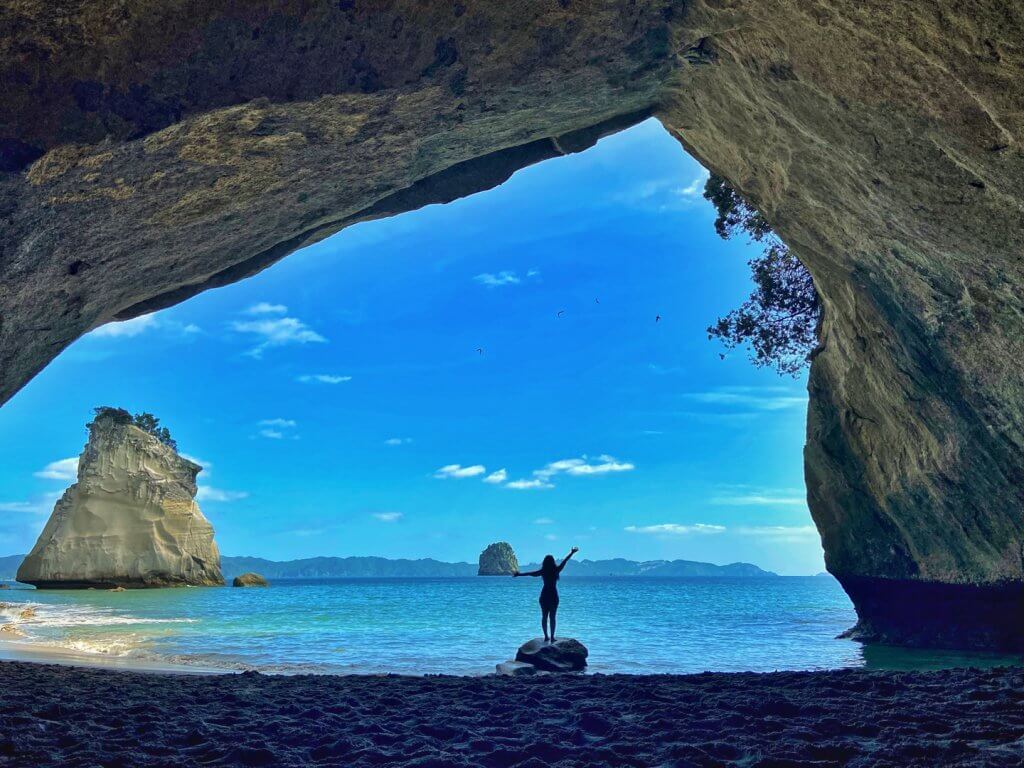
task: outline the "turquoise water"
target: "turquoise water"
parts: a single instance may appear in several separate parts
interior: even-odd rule
[[[456,674],[492,672],[495,664],[513,656],[520,643],[540,634],[537,581],[506,578],[458,579],[354,579],[278,581],[267,589],[197,588],[113,592],[12,590],[0,592],[0,623],[16,623],[21,640],[98,654],[230,669],[255,668],[265,672]],[[820,669],[863,666],[909,669],[1020,663],[1020,658],[869,648],[835,637],[855,622],[853,608],[835,580],[819,577],[782,577],[771,579],[684,579],[606,578],[562,580],[558,635],[577,637],[590,648],[591,672],[636,673]],[[35,616],[20,617],[26,606],[35,607]]]

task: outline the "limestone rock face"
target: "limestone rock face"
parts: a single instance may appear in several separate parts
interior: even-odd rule
[[[17,0],[0,7],[0,403],[78,337],[106,321],[136,317],[255,273],[291,252],[359,221],[386,216],[495,186],[520,167],[588,147],[599,137],[654,114],[689,151],[753,201],[813,274],[825,308],[821,348],[812,365],[805,460],[809,507],[822,537],[827,564],[858,607],[861,636],[900,642],[1024,647],[1024,246],[1024,5],[1016,1],[760,0],[610,0],[606,2],[522,3],[504,0],[347,2],[210,1],[187,13],[167,0],[58,4]]]
[[[129,588],[223,584],[219,553],[213,538],[213,529],[194,500],[199,466],[187,460],[143,430],[104,417],[91,422],[89,440],[79,460],[78,479],[61,497],[37,542],[18,570],[17,580],[43,588],[125,587]]]
[[[489,545],[480,555],[479,560],[478,576],[505,576],[512,575],[519,568],[517,558],[510,544],[506,542],[497,542]]]
[[[245,587],[268,587],[268,582],[264,577],[256,573],[248,572],[233,578],[232,587],[244,588]]]
[[[576,639],[570,638],[559,638],[552,642],[548,642],[541,638],[536,638],[525,643],[518,649],[515,661],[530,664],[539,670],[551,672],[570,672],[583,670],[587,665],[588,649]]]

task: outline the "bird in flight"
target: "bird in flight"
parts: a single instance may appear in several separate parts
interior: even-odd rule
[[[564,315],[565,311],[566,310],[559,310],[556,315],[556,317],[561,317]]]
[[[476,350],[481,356],[483,353],[483,349],[481,348],[477,348]]]
[[[599,299],[595,298],[595,302],[596,304],[600,304],[600,303]]]
[[[655,322],[660,322],[661,317],[660,314],[658,315],[656,315]]]

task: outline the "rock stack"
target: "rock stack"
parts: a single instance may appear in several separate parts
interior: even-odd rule
[[[478,576],[509,576],[518,570],[518,562],[513,548],[506,542],[497,542],[489,545],[480,555],[479,559]]]
[[[195,501],[197,473],[203,468],[179,455],[174,448],[148,432],[109,414],[99,414],[89,426],[89,439],[79,460],[77,481],[62,495],[35,545],[18,570],[17,580],[43,588],[130,588],[199,585],[223,585],[219,553],[213,538],[213,529]]]

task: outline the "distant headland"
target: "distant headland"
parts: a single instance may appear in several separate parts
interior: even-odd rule
[[[271,580],[319,578],[452,578],[477,576],[478,564],[466,562],[446,562],[433,559],[392,559],[381,557],[315,557],[283,561],[246,556],[221,556],[221,568],[225,579],[229,581],[235,576],[254,571]],[[779,575],[748,563],[735,563],[724,565],[684,560],[633,561],[624,559],[570,561],[562,578],[585,577],[656,577],[701,578],[727,577],[736,578],[771,578]],[[0,580],[12,580],[25,555],[0,556]],[[536,569],[540,565],[532,563],[521,566],[523,570]]]

